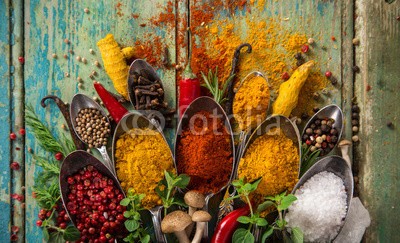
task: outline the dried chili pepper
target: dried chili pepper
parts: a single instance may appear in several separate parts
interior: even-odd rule
[[[251,53],[252,51],[252,47],[249,43],[246,43],[239,45],[236,49],[233,56],[231,71],[230,76],[233,76],[237,71],[238,66],[239,62],[240,53],[242,48],[247,47],[247,53]],[[233,77],[229,83],[227,89],[228,94],[227,95],[227,101],[225,106],[225,110],[228,116],[232,114],[232,107],[234,95],[234,80],[235,78]]]
[[[190,64],[190,59],[185,69],[183,74],[183,78],[179,83],[179,113],[180,117],[181,117],[190,103],[194,100],[200,96],[200,82],[196,75],[193,73]]]
[[[121,120],[124,115],[128,113],[128,110],[124,107],[98,82],[93,82],[95,88],[99,96],[103,102],[105,106],[116,123],[117,123]]]
[[[220,243],[231,242],[233,234],[239,225],[239,222],[236,220],[241,216],[246,216],[250,213],[250,209],[248,205],[244,206],[244,207],[234,210],[225,216],[218,224],[215,230],[214,234],[212,238],[211,243]]]

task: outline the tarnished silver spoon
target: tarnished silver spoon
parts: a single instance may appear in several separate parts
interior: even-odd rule
[[[165,137],[162,131],[159,126],[155,124],[139,112],[133,112],[127,114],[121,119],[116,128],[113,136],[112,151],[112,158],[114,162],[115,160],[116,144],[119,138],[130,130],[136,128],[143,129],[148,128],[153,130],[161,134],[163,138],[163,142],[168,145]],[[155,233],[155,236],[158,242],[166,242],[165,235],[162,233],[161,228],[162,210],[163,206],[156,206],[156,207],[149,209],[151,216]],[[147,166],[145,160],[143,160],[143,167]],[[174,159],[172,151],[170,151],[172,159]]]
[[[175,139],[175,147],[174,151],[175,155],[175,167],[177,168],[178,164],[183,162],[176,158],[178,150],[178,145],[180,142],[182,131],[185,128],[189,126],[191,122],[195,122],[192,119],[196,113],[202,111],[206,111],[210,113],[214,116],[221,119],[224,123],[227,130],[228,134],[230,134],[230,139],[232,150],[232,167],[231,174],[227,175],[227,183],[221,187],[217,193],[210,193],[206,195],[206,203],[203,209],[207,211],[212,215],[216,215],[207,224],[207,226],[204,232],[203,239],[204,241],[210,240],[216,225],[217,221],[217,217],[219,209],[219,205],[224,197],[225,191],[233,175],[234,170],[235,152],[233,133],[230,125],[229,120],[222,107],[211,98],[209,97],[203,96],[198,98],[191,102],[182,116],[177,128],[177,131]],[[203,163],[207,163],[207,161],[203,161]]]
[[[353,175],[351,169],[343,158],[339,156],[328,156],[321,159],[314,164],[300,179],[293,189],[292,194],[296,193],[296,190],[303,186],[305,182],[315,175],[321,172],[325,171],[330,172],[341,178],[343,181],[346,192],[347,197],[346,201],[347,205],[347,210],[346,215],[344,220],[345,220],[349,209],[353,194],[354,188],[354,184]],[[345,224],[343,223],[338,232],[339,234]]]
[[[93,100],[87,96],[83,94],[76,94],[73,98],[70,106],[70,110],[71,122],[73,126],[75,132],[79,139],[86,144],[84,140],[80,136],[76,130],[76,128],[77,124],[76,119],[78,116],[79,111],[82,109],[89,108],[93,108],[99,110],[101,114],[105,117],[108,123],[110,124],[107,115],[100,105]],[[103,146],[95,148],[100,152],[105,164],[114,174],[115,176],[115,167],[108,154],[106,146],[102,145]]]
[[[151,81],[160,81],[158,82],[161,86],[162,89],[163,87],[161,80],[156,72],[152,66],[144,60],[142,59],[135,59],[137,60],[133,61],[131,65],[129,70],[128,83],[128,92],[131,104],[132,104],[135,109],[137,109],[138,103],[139,102],[134,92],[135,88],[138,84],[134,82],[135,76],[134,78],[135,73],[140,74],[144,73],[148,78]],[[161,96],[162,102],[164,99],[164,95]]]
[[[68,200],[68,195],[69,191],[67,178],[72,175],[77,173],[86,166],[91,165],[95,168],[102,174],[113,180],[116,187],[125,195],[121,187],[119,182],[113,173],[109,169],[109,168],[96,158],[92,155],[82,150],[78,150],[73,152],[66,156],[61,166],[60,173],[59,182],[61,194],[61,198],[65,209],[68,215],[76,227],[76,219],[75,215],[70,214],[67,206]]]
[[[259,125],[251,135],[247,142],[243,152],[239,158],[236,170],[235,178],[239,177],[238,176],[237,172],[240,165],[241,158],[245,156],[248,149],[256,139],[264,135],[269,132],[274,128],[280,128],[280,131],[283,132],[286,137],[293,141],[294,145],[298,148],[299,159],[299,163],[298,176],[300,175],[300,160],[302,151],[301,150],[301,144],[300,135],[297,126],[288,118],[284,116],[280,115],[274,115],[268,117],[264,122]],[[255,226],[254,233],[255,239],[260,239],[261,235],[261,228]],[[268,194],[264,196],[269,196]]]

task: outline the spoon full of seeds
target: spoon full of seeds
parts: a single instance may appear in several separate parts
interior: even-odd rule
[[[77,135],[84,143],[88,145],[89,149],[96,148],[100,152],[106,166],[115,174],[115,167],[108,154],[106,148],[107,143],[110,137],[111,131],[110,122],[104,110],[97,103],[87,96],[82,94],[77,94],[73,97],[70,108],[71,121],[74,129]]]

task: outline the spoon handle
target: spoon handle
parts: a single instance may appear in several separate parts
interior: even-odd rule
[[[150,211],[154,229],[156,239],[158,243],[164,243],[166,242],[165,235],[162,233],[161,228],[161,223],[160,225],[161,220],[161,216],[163,207],[162,206],[158,206],[149,210]]]
[[[99,153],[100,152],[105,164],[110,170],[115,176],[116,174],[116,173],[114,165],[109,156],[107,152],[106,146],[101,146],[103,147],[98,148]]]

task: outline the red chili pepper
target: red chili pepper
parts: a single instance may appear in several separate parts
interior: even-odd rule
[[[121,120],[124,115],[128,113],[128,110],[119,103],[99,82],[94,82],[94,86],[98,94],[112,117],[115,121],[117,123]]]
[[[187,65],[183,74],[183,78],[179,83],[179,113],[180,117],[182,116],[186,109],[189,104],[194,100],[200,96],[200,81],[192,71],[190,65],[190,59]]]
[[[245,216],[249,215],[250,211],[250,209],[248,205],[244,206],[244,207],[234,210],[227,215],[221,220],[217,226],[214,234],[212,238],[211,243],[221,243],[232,242],[232,237],[235,231],[239,225],[239,222],[236,220],[241,216]]]

